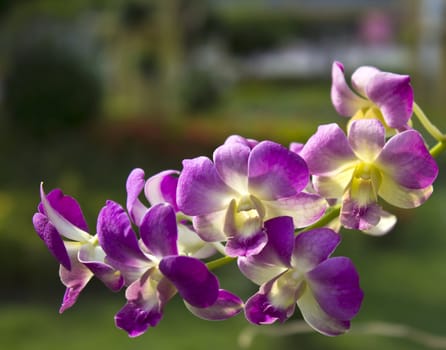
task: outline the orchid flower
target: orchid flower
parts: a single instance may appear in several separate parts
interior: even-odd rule
[[[67,287],[60,310],[60,314],[75,304],[79,295],[93,276],[97,277],[113,291],[119,290],[123,284],[123,279],[119,272],[105,262],[105,254],[98,243],[97,236],[88,234],[88,227],[80,207],[75,199],[66,195],[59,189],[52,190],[47,196],[41,183],[40,193],[41,199],[37,212],[33,217],[33,225],[38,235],[44,242],[53,256],[60,262],[59,272],[62,283]]]
[[[176,198],[179,171],[173,170],[166,170],[152,176],[145,182],[145,174],[142,169],[136,168],[129,175],[126,182],[127,196],[127,209],[131,219],[138,227],[149,209],[143,204],[139,198],[142,192],[144,192],[145,197],[150,204],[154,205],[162,203],[167,203],[171,205],[175,212],[178,225],[178,248],[180,254],[189,255],[201,259],[208,258],[217,251],[213,245],[202,240],[193,229],[191,222],[192,218],[187,216],[179,210]]]
[[[376,234],[381,234],[385,232],[374,230],[383,216],[389,223],[386,227],[392,226],[393,219],[388,220],[388,214],[383,211],[378,203],[378,196],[395,207],[404,208],[412,208],[417,207],[426,201],[433,191],[432,185],[438,173],[438,167],[425,145],[423,138],[417,131],[412,129],[404,131],[392,137],[386,142],[385,137],[385,130],[381,122],[375,119],[353,121],[347,137],[337,124],[320,125],[317,132],[308,140],[300,154],[306,161],[313,177],[313,183],[317,192],[324,197],[330,199],[338,199],[342,201],[341,218],[341,223],[344,227],[363,230]]]
[[[180,210],[184,213],[193,217],[193,226],[200,237],[207,242],[226,242],[225,249],[227,256],[247,256],[259,253],[268,240],[263,228],[263,222],[273,217],[285,215],[292,216],[296,227],[303,227],[315,222],[324,212],[327,206],[326,201],[317,195],[303,192],[309,181],[309,174],[307,166],[301,157],[282,146],[270,141],[259,142],[238,136],[230,136],[224,144],[216,149],[213,155],[213,163],[208,157],[199,157],[183,161],[183,169],[178,179],[177,199]]]
[[[414,98],[409,76],[380,71],[376,67],[366,66],[359,67],[352,75],[352,86],[357,91],[352,91],[346,82],[344,75],[344,66],[339,62],[334,62],[332,66],[332,76],[331,99],[334,107],[339,114],[346,117],[353,117],[352,120],[363,119],[379,119],[387,129],[396,129],[400,131],[408,129],[408,123],[412,115]]]
[[[350,328],[350,321],[358,312],[363,298],[363,294],[359,286],[359,277],[350,259],[343,257],[330,257],[340,241],[340,236],[330,229],[322,228],[307,231],[294,236],[294,226],[291,217],[278,217],[265,222],[265,226],[268,237],[268,243],[260,254],[248,257],[239,257],[238,262],[240,270],[247,278],[260,285],[259,291],[246,301],[245,311],[246,319],[255,324],[271,324],[278,320],[283,322],[294,314],[296,303],[299,308],[305,321],[316,330],[323,334],[332,336],[342,334]]]
[[[133,230],[129,216],[119,204],[108,200],[98,217],[98,238],[100,243],[107,255],[107,261],[122,273],[127,287],[126,292],[127,304],[114,316],[117,327],[123,329],[132,337],[142,335],[150,326],[155,327],[162,317],[164,305],[178,292],[184,300],[189,310],[200,318],[218,320],[229,318],[240,312],[243,304],[239,298],[226,290],[220,289],[218,279],[210,272],[202,261],[190,256],[178,255],[177,239],[178,235],[176,218],[174,208],[168,204],[158,204],[150,208],[142,218],[139,224],[139,239]]]

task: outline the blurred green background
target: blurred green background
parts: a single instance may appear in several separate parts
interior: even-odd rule
[[[39,201],[38,186],[44,180],[47,190],[58,187],[79,200],[93,233],[97,214],[108,197],[125,204],[125,179],[132,168],[141,167],[150,175],[167,168],[181,169],[181,159],[210,154],[230,134],[277,141],[285,145],[292,141],[304,142],[321,123],[346,121],[337,116],[329,100],[331,62],[336,59],[345,63],[347,75],[360,65],[371,64],[383,69],[411,75],[417,101],[440,128],[446,130],[444,115],[445,77],[445,3],[441,0],[384,1],[322,0],[305,1],[293,0],[84,0],[70,1],[48,0],[2,0],[0,4],[0,158],[0,259],[2,278],[0,285],[0,348],[5,349],[138,349],[143,348],[180,349],[237,349],[239,335],[248,325],[242,315],[224,322],[205,322],[190,315],[177,297],[167,305],[163,321],[140,338],[132,339],[114,327],[113,316],[125,302],[124,293],[112,294],[96,281],[88,285],[75,307],[61,316],[57,313],[64,290],[58,279],[58,266],[34,231],[30,221]],[[350,334],[335,338],[324,337],[315,333],[275,337],[260,334],[253,341],[251,349],[421,349],[425,347],[408,340],[355,333],[355,325],[377,320],[404,324],[437,334],[446,336],[446,254],[445,176],[441,172],[434,194],[428,202],[417,210],[395,210],[400,218],[395,230],[386,237],[374,238],[354,232],[344,232],[342,244],[336,254],[351,256],[360,273],[365,300]],[[247,297],[257,288],[239,276],[234,265],[217,270],[224,287]],[[446,169],[443,156],[439,161],[441,170]]]

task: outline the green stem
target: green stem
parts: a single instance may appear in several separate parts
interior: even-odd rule
[[[413,111],[423,126],[437,141],[442,142],[446,141],[446,135],[445,135],[434,125],[432,123],[418,105],[418,104],[414,102],[413,105]]]
[[[430,153],[434,158],[438,156],[446,150],[446,142],[440,141],[428,151],[430,152]]]
[[[236,258],[227,256],[225,256],[209,262],[205,265],[207,266],[209,270],[213,270],[225,265],[235,260],[236,260]]]
[[[330,222],[338,217],[340,213],[340,205],[336,205],[328,210],[324,216],[315,223],[297,232],[301,233],[300,232],[308,231],[313,229],[322,227],[327,226]]]

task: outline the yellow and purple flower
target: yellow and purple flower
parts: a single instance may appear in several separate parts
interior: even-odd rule
[[[139,238],[133,229],[129,216],[119,204],[108,200],[98,217],[98,239],[107,256],[107,261],[114,267],[122,273],[127,287],[126,292],[127,304],[114,316],[117,327],[123,329],[132,337],[142,335],[150,326],[155,327],[162,317],[164,305],[178,292],[185,302],[189,310],[197,316],[205,319],[220,320],[234,316],[242,310],[242,301],[235,295],[225,290],[219,288],[219,283],[217,277],[211,273],[203,262],[196,258],[179,254],[177,245],[178,233],[174,207],[166,203],[158,204],[148,209],[139,223]]]
[[[315,222],[324,213],[327,206],[326,201],[318,195],[307,193],[303,191],[309,182],[309,172],[304,160],[297,154],[276,143],[269,141],[258,142],[238,136],[230,136],[224,144],[216,149],[213,155],[213,161],[206,157],[200,157],[183,161],[183,167],[178,183],[177,199],[179,208],[183,213],[193,217],[193,226],[200,237],[204,240],[210,242],[224,241],[226,253],[231,256],[246,256],[259,253],[268,240],[262,225],[264,221],[277,216],[287,215],[292,217],[296,227],[303,227]]]
[[[33,215],[33,225],[38,235],[44,242],[53,256],[57,259],[60,264],[59,274],[62,282],[67,288],[60,308],[61,313],[75,304],[81,292],[94,275],[113,291],[119,290],[123,285],[123,279],[120,273],[105,261],[105,254],[98,242],[97,236],[88,234],[88,227],[78,202],[73,198],[64,194],[60,189],[54,189],[47,196],[41,183],[40,194],[42,199],[38,206],[38,212]]]
[[[332,336],[342,334],[350,328],[350,321],[358,312],[362,303],[363,295],[359,285],[359,277],[350,259],[343,257],[330,257],[340,241],[340,236],[335,232],[326,228],[322,228],[306,231],[295,236],[293,223],[291,217],[278,217],[265,222],[265,226],[268,237],[268,243],[260,254],[248,257],[238,257],[238,263],[240,269],[245,276],[260,286],[259,291],[247,300],[245,307],[245,317],[254,324],[270,324],[278,321],[283,322],[292,316],[297,305],[307,323],[320,333]]]
[[[313,184],[318,193],[328,199],[342,199],[341,224],[348,228],[367,230],[374,228],[379,222],[382,216],[387,216],[378,204],[378,196],[395,207],[404,208],[412,208],[417,207],[426,201],[433,191],[432,185],[438,174],[438,166],[426,147],[423,138],[417,131],[412,129],[401,132],[392,137],[386,143],[384,126],[377,119],[366,119],[352,122],[347,137],[337,124],[320,125],[317,132],[309,139],[300,153],[307,163],[313,178]]]
[[[331,99],[334,107],[339,114],[346,117],[352,117],[352,120],[363,119],[377,119],[381,121],[386,128],[394,129],[401,131],[408,129],[408,123],[412,115],[414,98],[409,76],[386,72],[381,71],[375,67],[369,66],[363,66],[358,68],[352,75],[351,81],[355,92],[347,85],[344,75],[344,68],[342,64],[336,61],[332,66],[332,76]]]

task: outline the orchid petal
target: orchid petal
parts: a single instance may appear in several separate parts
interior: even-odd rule
[[[365,233],[374,236],[380,236],[384,235],[388,233],[392,230],[395,225],[397,221],[397,217],[383,210],[381,210],[380,219],[379,223],[375,226],[367,230],[363,230],[361,231]]]
[[[370,98],[367,93],[367,88],[373,79],[380,71],[376,67],[368,66],[361,66],[354,71],[351,77],[352,87],[363,96],[367,98]]]
[[[423,139],[417,131],[413,130],[407,130],[392,137],[386,144],[381,153],[376,161],[382,172],[393,178],[399,185],[411,189],[421,189],[430,186],[434,181],[438,174],[438,166],[426,147]]]
[[[206,214],[221,210],[227,206],[230,200],[237,195],[230,187],[225,184],[218,174],[210,159],[202,156],[197,158],[183,161],[183,169],[180,175],[178,182],[177,198],[179,209],[187,215],[193,216]]]
[[[385,142],[385,130],[381,122],[375,119],[364,119],[355,121],[350,125],[348,139],[352,149],[358,158],[365,162],[373,162],[384,146]]]
[[[42,182],[40,189],[41,199],[43,208],[51,223],[62,236],[75,241],[84,242],[90,239],[90,234],[75,225],[53,208],[51,202],[45,194]],[[56,203],[58,208],[63,210],[65,215],[76,217],[73,221],[82,223],[82,220],[78,216],[82,214],[76,202],[71,197],[65,196],[60,191],[56,191],[52,201]]]
[[[65,242],[66,249],[69,255],[71,263],[71,270],[68,270],[61,264],[59,271],[60,278],[66,289],[59,312],[62,313],[75,304],[80,294],[93,276],[93,273],[83,264],[79,261],[77,257],[81,244],[77,242]]]
[[[366,87],[366,94],[380,109],[383,115],[385,121],[391,128],[404,129],[412,114],[414,101],[413,90],[410,84],[410,77],[407,75],[403,75],[385,72],[378,72],[372,76]]]
[[[256,233],[252,234],[249,236],[238,235],[229,237],[225,246],[225,253],[229,256],[233,257],[244,256],[249,256],[259,254],[267,242],[267,237],[265,233],[261,230]]]
[[[336,111],[342,116],[349,117],[354,115],[358,110],[367,106],[367,101],[356,94],[351,90],[347,83],[345,79],[344,73],[344,69],[343,65],[339,62],[334,62],[332,66],[332,75],[331,98],[332,103]]]
[[[142,220],[140,230],[141,239],[150,252],[150,253],[159,258],[169,255],[178,255],[177,244],[178,232],[177,227],[176,216],[173,207],[169,204],[165,204],[161,203],[151,207]]]
[[[245,305],[245,316],[247,320],[251,323],[258,325],[265,324],[271,324],[275,322],[281,318],[281,316],[270,304],[268,299],[266,295],[261,293],[256,293],[248,299]]]
[[[369,230],[376,226],[379,222],[381,217],[382,210],[380,206],[375,202],[368,203],[367,205],[361,205],[355,200],[347,196],[343,201],[341,210],[340,217],[341,224],[345,227],[350,229],[365,230]]]
[[[352,319],[359,311],[363,297],[363,293],[360,288],[359,283],[359,276],[351,260],[345,257],[335,257],[324,261],[315,268],[306,274],[307,283],[319,305],[327,314],[337,319],[346,320]]]
[[[309,288],[306,288],[304,292],[297,301],[297,304],[301,312],[304,319],[312,328],[321,333],[328,336],[336,336],[345,333],[350,327],[350,320],[339,320],[327,314],[320,306]]]
[[[156,269],[152,268],[127,288],[126,293],[127,304],[116,314],[115,319],[116,326],[126,331],[130,337],[135,337],[144,333],[149,327],[153,327],[158,324],[162,317],[163,306],[175,293],[174,287],[160,275]]]
[[[275,201],[264,201],[263,203],[266,209],[266,219],[282,216],[292,216],[294,224],[296,228],[309,226],[317,221],[325,212],[328,206],[326,200],[318,195],[302,192],[293,196],[279,199]]]
[[[44,242],[50,252],[58,261],[62,265],[68,270],[71,270],[71,265],[70,260],[62,239],[55,227],[50,223],[48,217],[41,213],[35,213],[32,219],[34,227],[36,231],[39,236]]]
[[[205,308],[201,308],[195,307],[186,302],[185,303],[186,307],[191,313],[200,318],[207,320],[224,320],[232,317],[240,313],[243,309],[243,302],[238,296],[220,288],[218,295],[218,298],[214,304],[210,306]]]
[[[308,183],[309,179],[309,174],[307,166],[302,158],[281,145],[270,141],[263,141],[254,147],[250,154],[248,166],[249,188],[249,192],[262,200],[273,200],[291,196],[302,191]]]
[[[333,123],[319,126],[317,132],[312,136],[308,140],[300,154],[307,163],[311,174],[316,175],[332,175],[351,167],[357,162],[357,159],[353,152],[343,131],[338,125]]]
[[[248,160],[251,150],[248,146],[238,142],[229,142],[217,148],[213,155],[215,167],[222,180],[229,186],[240,193],[246,193],[248,188]]]
[[[191,257],[183,256],[169,256],[162,259],[159,265],[160,270],[175,286],[183,299],[193,306],[202,308],[211,306],[217,301],[219,288],[219,284],[217,278],[210,272],[202,261]]]
[[[138,168],[133,170],[129,175],[126,182],[127,198],[126,204],[129,215],[133,222],[138,226],[140,225],[141,221],[148,209],[139,199],[139,196],[143,190],[145,183],[144,177],[145,175],[143,170]]]
[[[383,173],[382,182],[379,188],[378,193],[380,197],[393,206],[406,209],[418,207],[422,204],[429,198],[433,191],[432,185],[422,189],[411,189],[400,185],[392,179],[393,178]]]
[[[144,190],[145,191],[145,195],[149,202],[153,205],[166,202],[173,206],[176,212],[180,211],[179,210],[176,201],[176,192],[178,183],[178,179],[179,171],[173,170],[165,170],[149,178],[146,182]]]
[[[196,258],[201,259],[207,258],[216,253],[216,248],[210,243],[203,241],[197,234],[194,230],[187,225],[183,224],[178,224],[178,239],[177,246],[178,244],[179,255],[187,255],[192,256]]]
[[[289,145],[290,152],[291,151],[299,155],[304,146],[304,144],[303,143],[293,142]]]
[[[322,197],[329,199],[335,199],[342,198],[347,188],[351,182],[355,168],[351,167],[344,170],[332,176],[313,176],[313,183],[316,190]]]
[[[201,239],[207,242],[217,242],[226,240],[226,236],[223,231],[225,220],[227,210],[221,210],[205,215],[201,215],[193,217],[193,226]]]
[[[106,204],[99,213],[97,227],[97,236],[100,244],[107,256],[108,260],[112,266],[123,272],[130,273],[132,278],[125,276],[127,284],[133,282],[133,279],[138,277],[141,270],[146,268],[150,262],[139,248],[137,237],[131,226],[130,220],[128,216],[120,205],[112,201],[107,201]]]
[[[330,229],[324,228],[319,228],[303,232],[297,235],[295,239],[294,249],[292,254],[293,258],[292,265],[302,271],[308,271],[314,268],[323,261],[326,260],[339,244],[341,239],[340,235]]]
[[[121,289],[124,285],[124,281],[123,277],[120,272],[105,262],[105,253],[99,245],[87,244],[83,244],[79,251],[78,257],[79,261],[89,268],[97,278],[101,280],[109,289],[113,291],[117,291]]]
[[[224,144],[239,143],[247,146],[251,149],[255,147],[259,142],[257,140],[243,137],[239,135],[231,135],[225,140]]]

